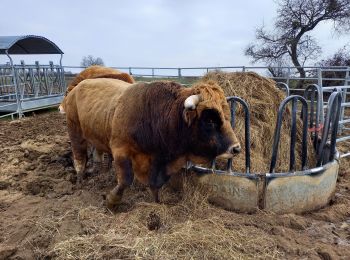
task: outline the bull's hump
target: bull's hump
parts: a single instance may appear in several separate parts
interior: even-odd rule
[[[154,82],[150,83],[146,86],[149,90],[149,94],[154,96],[154,98],[170,100],[174,100],[178,98],[181,91],[184,87],[179,84],[175,82],[162,81],[160,82]]]

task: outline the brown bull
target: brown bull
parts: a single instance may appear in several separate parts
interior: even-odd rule
[[[85,170],[87,149],[87,141],[99,150],[112,154],[116,169],[118,184],[107,196],[107,203],[109,207],[118,204],[121,200],[124,189],[132,183],[135,174],[136,178],[143,183],[149,184],[158,202],[158,191],[168,179],[170,175],[180,170],[187,160],[198,161],[210,161],[220,154],[238,152],[241,147],[230,125],[230,113],[228,104],[221,88],[214,83],[201,84],[190,88],[185,88],[175,82],[161,82],[130,84],[122,81],[109,79],[87,79],[78,84],[64,100],[63,105],[66,112],[68,130],[71,141],[75,165],[78,176],[78,183],[80,183]]]

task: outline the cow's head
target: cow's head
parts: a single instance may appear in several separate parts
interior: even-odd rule
[[[184,108],[183,117],[185,122],[191,129],[192,134],[190,143],[192,152],[195,155],[212,159],[220,155],[227,158],[232,157],[233,154],[240,152],[241,148],[240,144],[231,126],[230,121],[231,120],[230,109],[223,91],[215,82],[208,82],[206,83],[201,83],[188,90],[189,94],[184,102]]]

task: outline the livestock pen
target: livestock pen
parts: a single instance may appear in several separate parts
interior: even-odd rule
[[[349,253],[348,240],[349,195],[348,197],[349,175],[345,158],[341,159],[335,198],[324,208],[304,214],[275,214],[278,204],[271,204],[269,191],[273,191],[278,186],[288,191],[289,184],[292,189],[297,179],[302,180],[301,175],[314,181],[304,183],[317,186],[323,183],[334,183],[322,181],[318,183],[317,179],[327,180],[328,175],[334,180],[336,175],[335,166],[339,159],[336,152],[333,162],[322,161],[320,167],[299,172],[299,166],[287,175],[279,177],[266,174],[254,174],[254,160],[248,168],[244,158],[241,172],[227,170],[225,161],[222,167],[208,167],[188,165],[188,171],[193,170],[204,173],[217,173],[201,176],[204,183],[200,186],[214,192],[226,192],[236,198],[247,190],[245,206],[254,206],[254,214],[239,213],[225,210],[207,203],[207,194],[200,193],[192,183],[185,182],[182,193],[175,193],[171,187],[166,187],[161,194],[162,204],[152,203],[152,199],[143,186],[136,183],[126,192],[129,199],[124,201],[113,215],[101,205],[102,196],[109,188],[113,180],[112,173],[87,176],[82,189],[75,189],[75,174],[70,157],[70,148],[66,131],[66,120],[60,114],[51,112],[10,122],[1,120],[0,146],[4,154],[0,159],[1,169],[0,190],[0,229],[3,235],[0,240],[0,253],[6,256],[28,258],[84,259],[99,258],[164,258],[169,259],[242,258],[261,259],[271,258],[346,257]],[[235,97],[228,100],[235,115],[235,129],[242,123],[242,145],[246,142],[244,130],[245,116],[240,102]],[[250,199],[251,193],[257,187],[263,188],[266,183],[265,201]],[[305,99],[311,104],[312,95],[314,91],[314,106],[308,106],[310,110],[317,107],[317,91],[311,86]],[[213,178],[224,181],[213,187],[205,184],[205,178]],[[253,117],[255,112],[250,105],[248,110],[250,117],[250,131],[254,131]],[[247,189],[254,179],[249,179],[250,174],[262,185],[254,185],[252,190]],[[324,93],[324,106],[328,105],[330,93]],[[338,108],[339,97],[334,97],[333,106]],[[327,121],[327,107],[325,107],[324,126]],[[274,131],[276,120],[269,120]],[[315,109],[313,118],[315,126],[317,109]],[[287,97],[285,89],[281,94],[283,99]],[[293,107],[294,98],[286,105]],[[235,167],[238,162],[234,157],[232,166]],[[332,192],[332,187],[328,187],[325,193]],[[285,187],[276,182],[285,181]],[[307,198],[306,194],[299,194],[301,198]],[[302,142],[295,141],[297,147]],[[337,144],[347,144],[348,140]],[[252,152],[255,144],[251,142]],[[331,126],[328,132],[334,132]],[[279,144],[286,140],[281,138]],[[264,189],[256,191],[261,194]],[[251,160],[255,156],[251,152]],[[249,98],[243,98],[248,103]],[[251,141],[256,141],[251,135]],[[263,141],[268,147],[267,140]],[[275,171],[276,176],[281,172]],[[247,158],[243,152],[242,157]]]

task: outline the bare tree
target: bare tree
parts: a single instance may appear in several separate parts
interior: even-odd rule
[[[282,58],[276,59],[266,64],[268,67],[268,71],[272,77],[276,78],[279,77],[284,78],[282,77],[287,77],[288,71],[285,67],[287,67],[289,64],[285,57],[280,57]]]
[[[84,67],[88,67],[94,65],[102,65],[103,67],[104,63],[102,59],[103,58],[97,57],[95,58],[91,55],[87,55],[89,56],[84,56],[81,62],[81,66]]]
[[[306,61],[317,58],[321,51],[315,39],[307,34],[311,31],[319,24],[326,21],[332,21],[335,31],[339,33],[346,32],[350,27],[350,0],[279,0],[278,3],[277,17],[275,21],[275,30],[272,32],[267,31],[263,26],[256,30],[256,37],[257,41],[248,45],[245,51],[245,55],[250,56],[254,62],[262,61],[269,65],[278,63],[278,60],[288,57],[297,69],[301,78],[305,78],[306,73],[302,66],[304,66]]]
[[[350,66],[350,46],[348,45],[349,46],[345,46],[337,51],[334,55],[326,59],[321,60],[320,62],[316,63],[316,67],[317,66],[328,68],[335,66],[342,66],[345,68],[344,69]],[[333,71],[327,71],[323,72],[324,79],[325,78],[334,78],[341,79],[343,78],[344,80],[325,80],[323,84],[325,86],[336,86],[343,85],[345,80],[346,74],[346,72],[344,71],[339,71],[335,70]]]

